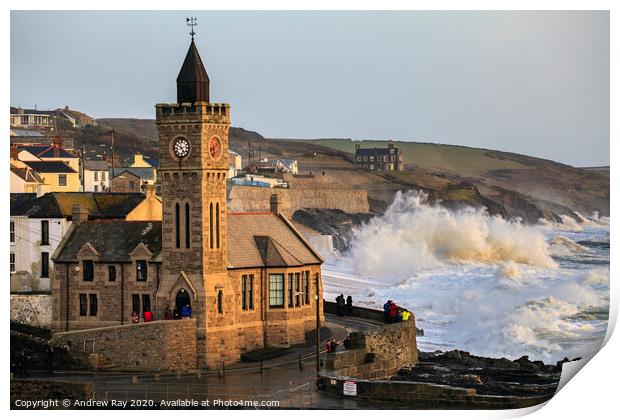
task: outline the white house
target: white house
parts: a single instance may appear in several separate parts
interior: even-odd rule
[[[110,182],[109,173],[110,164],[106,161],[94,160],[86,160],[84,167],[84,191],[89,192],[102,192],[109,191]]]

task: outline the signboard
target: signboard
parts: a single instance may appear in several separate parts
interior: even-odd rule
[[[343,395],[346,396],[357,396],[357,383],[352,381],[345,381],[343,384]]]

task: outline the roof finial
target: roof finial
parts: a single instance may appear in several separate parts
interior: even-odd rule
[[[194,36],[195,34],[194,30],[194,26],[197,26],[197,19],[196,17],[192,17],[190,18],[186,18],[186,24],[191,27],[191,32],[189,33],[191,36],[192,41],[194,40]]]

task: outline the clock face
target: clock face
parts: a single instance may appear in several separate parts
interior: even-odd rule
[[[216,137],[212,137],[209,142],[209,152],[210,156],[214,159],[216,159],[219,157],[221,150],[221,145],[220,140]]]
[[[173,150],[176,157],[180,158],[184,158],[188,156],[190,147],[189,144],[188,140],[186,138],[180,137],[175,140],[173,146]]]

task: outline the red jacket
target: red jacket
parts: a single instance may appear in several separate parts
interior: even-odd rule
[[[153,313],[150,311],[145,311],[143,314],[144,322],[149,322],[153,320]]]

